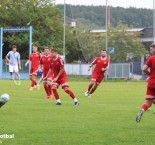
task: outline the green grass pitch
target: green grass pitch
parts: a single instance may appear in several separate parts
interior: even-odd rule
[[[59,90],[63,106],[55,106],[55,99],[49,100],[44,99],[45,94],[42,85],[40,91],[35,90],[30,93],[29,88],[30,81],[22,81],[21,86],[15,86],[12,81],[6,80],[0,80],[0,94],[7,93],[11,96],[11,100],[6,105],[0,109],[0,134],[15,134],[15,139],[0,139],[0,144],[5,145],[154,145],[155,139],[154,134],[155,122],[154,107],[145,113],[140,123],[135,123],[135,118],[139,110],[141,105],[144,101],[146,85],[146,82],[106,82],[102,83],[92,97],[88,98],[83,96],[89,82],[75,81],[69,82],[71,90],[73,90],[80,102],[80,106],[75,107],[71,98],[60,89]]]

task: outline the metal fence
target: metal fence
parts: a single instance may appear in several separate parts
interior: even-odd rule
[[[130,63],[111,63],[109,69],[106,73],[107,78],[128,78],[132,77],[131,74],[132,74],[131,65]],[[88,70],[89,64],[66,64],[65,67],[67,74],[72,75],[90,75],[92,74],[93,68],[89,73]]]
[[[130,63],[111,63],[109,69],[106,73],[106,77],[109,78],[131,78],[132,71],[131,67],[132,68]],[[65,64],[65,69],[67,74],[70,75],[75,75],[88,76],[92,74],[93,68],[88,73],[88,70],[89,64]],[[21,73],[21,78],[26,79],[28,78],[29,69],[28,67],[26,68],[24,64],[25,64],[26,60],[21,60],[21,65],[22,69],[20,73]],[[3,73],[2,78],[9,78],[9,74],[8,71],[9,73],[8,65],[7,65],[5,60],[3,60]]]

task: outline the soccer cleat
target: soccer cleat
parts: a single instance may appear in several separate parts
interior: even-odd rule
[[[87,90],[84,94],[84,96],[88,96],[88,92]]]
[[[4,102],[0,102],[0,108],[6,103]]]
[[[58,105],[58,106],[63,104],[60,103],[62,102],[57,102],[56,105]]]
[[[79,106],[80,103],[78,101],[74,103],[75,106]]]
[[[29,91],[33,91],[33,87],[31,87],[30,86]]]
[[[52,99],[52,95],[49,95],[48,97],[48,95],[44,98],[48,99]]]
[[[91,97],[91,93],[90,95],[88,91],[86,91],[84,95],[87,97]]]
[[[88,93],[88,97],[91,97],[91,94]]]
[[[140,122],[141,119],[143,114],[144,110],[140,110],[136,118],[136,122]]]

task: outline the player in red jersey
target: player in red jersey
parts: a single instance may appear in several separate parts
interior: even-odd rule
[[[145,102],[142,106],[137,116],[136,117],[136,121],[139,122],[140,122],[142,116],[145,111],[154,103],[155,99],[155,44],[152,44],[150,47],[150,52],[152,55],[147,61],[145,65],[144,65],[142,70],[148,75],[149,75],[148,83],[147,87],[146,96],[146,100]]]
[[[38,70],[40,63],[41,56],[39,52],[38,51],[38,47],[37,46],[33,46],[32,50],[33,52],[30,56],[28,60],[25,64],[26,68],[27,66],[31,61],[30,77],[30,79],[32,83],[31,84],[30,91],[32,91],[34,87],[37,87],[39,91],[40,86],[38,85],[36,81],[36,77],[38,72]]]
[[[41,77],[45,78],[48,73],[49,69],[50,69],[50,65],[53,59],[50,54],[50,51],[48,47],[45,47],[44,50],[44,57],[43,55],[40,61],[40,67],[38,68],[42,68],[43,72],[43,76]],[[53,76],[52,72],[46,80],[44,80],[44,88],[46,92],[46,98],[48,99],[52,98],[52,93],[51,88],[52,76],[53,78],[52,74]]]
[[[85,93],[84,95],[87,96],[91,96],[91,95],[97,88],[102,81],[104,77],[105,71],[107,71],[109,67],[109,57],[108,59],[106,50],[102,50],[101,52],[101,56],[97,57],[90,65],[88,71],[90,71],[90,68],[94,65],[96,65],[92,74],[92,79],[90,85],[89,83],[88,89]]]
[[[58,52],[56,48],[53,48],[51,51],[51,55],[53,58],[53,60],[50,66],[50,67],[49,71],[47,75],[44,79],[47,79],[49,75],[50,75],[52,71],[53,72],[53,76],[52,91],[55,97],[57,102],[56,105],[61,105],[61,103],[59,95],[57,91],[57,87],[58,89],[59,85],[61,85],[63,90],[68,94],[69,94],[74,101],[74,105],[77,106],[79,105],[79,103],[73,92],[69,89],[68,80],[67,82],[67,77],[64,67],[64,62],[62,58],[58,55]]]

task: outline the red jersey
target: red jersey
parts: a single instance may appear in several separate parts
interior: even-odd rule
[[[54,77],[54,78],[57,77],[58,73],[59,73],[61,68],[64,67],[64,63],[63,59],[59,56],[57,58],[52,60],[50,67],[52,70]],[[67,76],[66,75],[65,69],[62,74],[58,79],[59,80]]]
[[[38,68],[40,64],[40,62],[41,56],[39,52],[35,52],[37,53],[32,53],[30,56],[29,60],[31,61],[31,68]]]
[[[149,58],[146,63],[146,64],[150,69],[150,77],[148,81],[148,87],[155,88],[155,56],[153,56],[149,57]]]
[[[51,56],[42,56],[41,61],[40,59],[40,63],[43,67],[43,72],[48,72],[50,67],[50,65],[53,59]]]
[[[94,72],[100,74],[104,74],[105,71],[102,71],[102,68],[105,68],[109,66],[109,60],[106,56],[106,58],[98,57],[92,62],[93,66],[95,63],[96,65],[94,69]]]

